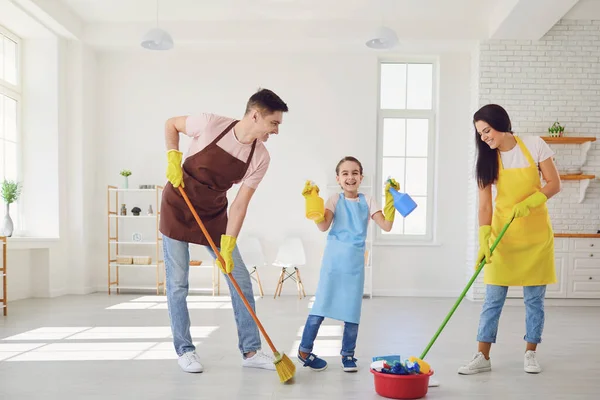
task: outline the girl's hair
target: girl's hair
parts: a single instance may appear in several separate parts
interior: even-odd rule
[[[349,161],[357,163],[359,166],[360,173],[362,176],[363,172],[363,168],[362,165],[359,160],[354,157],[350,156],[347,156],[338,162],[338,163],[335,170],[336,171],[336,175],[339,175],[339,169],[341,165],[342,164],[347,161]]]
[[[497,181],[499,168],[498,163],[498,150],[490,148],[483,140],[475,127],[475,138],[477,151],[476,174],[478,185],[481,189]],[[513,133],[510,119],[508,114],[504,108],[495,104],[488,104],[479,109],[473,116],[473,124],[479,121],[485,121],[490,127],[499,132],[506,132]]]

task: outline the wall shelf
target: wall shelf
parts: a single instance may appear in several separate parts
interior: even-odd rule
[[[577,174],[579,175],[560,175],[561,180],[575,180],[573,181],[580,180],[586,180],[595,179],[595,175]]]
[[[543,136],[542,138],[546,143],[551,144],[583,144],[583,143],[596,141],[598,139],[595,137],[553,137]]]
[[[598,139],[595,137],[554,137],[542,136],[542,139],[549,144],[577,144],[581,145],[580,154],[581,166],[585,165],[588,153],[591,147],[592,142],[594,142]],[[579,197],[578,202],[580,203],[584,200],[586,192],[592,180],[596,178],[595,175],[578,174],[580,175],[560,175],[561,181],[579,181],[580,188],[579,189]]]

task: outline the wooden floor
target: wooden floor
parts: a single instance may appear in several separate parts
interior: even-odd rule
[[[355,374],[344,373],[340,366],[341,325],[326,319],[314,351],[329,360],[329,369],[315,373],[299,366],[294,382],[286,385],[280,384],[275,372],[240,368],[241,358],[237,350],[237,336],[230,302],[227,297],[218,298],[199,296],[189,298],[193,336],[206,371],[201,374],[186,374],[179,369],[171,342],[166,300],[163,296],[93,294],[86,296],[67,296],[51,299],[31,299],[10,303],[9,316],[0,319],[0,399],[198,399],[377,399],[369,366],[371,356],[390,354],[419,355],[451,307],[454,299],[381,298],[365,299],[356,355],[360,370]],[[492,372],[471,376],[458,376],[456,369],[470,359],[476,348],[475,338],[481,304],[465,300],[426,358],[435,370],[441,387],[429,388],[428,399],[600,399],[600,306],[548,305],[544,336],[538,352],[543,374],[529,376],[523,370],[524,309],[519,301],[510,301],[505,308],[500,322],[499,341],[492,351]],[[294,360],[301,330],[307,315],[310,298],[283,297],[276,300],[267,297],[256,300],[259,316],[276,345]]]

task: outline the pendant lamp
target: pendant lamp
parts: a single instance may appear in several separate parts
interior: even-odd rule
[[[158,0],[157,0],[156,5],[156,27],[149,30],[143,37],[141,41],[141,47],[151,50],[169,50],[173,48],[174,44],[173,40],[170,34],[164,30],[160,29],[158,26]]]

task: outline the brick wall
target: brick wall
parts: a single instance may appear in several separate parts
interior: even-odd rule
[[[479,78],[479,106],[495,102],[506,108],[511,118],[514,132],[520,135],[547,135],[547,129],[557,118],[565,128],[565,136],[595,136],[600,139],[600,21],[561,20],[539,41],[506,40],[485,42],[480,45],[478,71],[474,71]],[[600,182],[597,178],[589,185],[583,202],[579,203],[580,181],[563,181],[563,191],[548,202],[551,218],[555,232],[596,232],[600,227]],[[581,145],[550,145],[556,153],[555,162],[560,172],[569,166],[581,166]],[[600,140],[591,144],[586,163],[582,168],[584,173],[600,176]],[[483,285],[480,278],[472,290],[474,299],[482,299]],[[477,232],[470,236],[469,251],[477,247]],[[477,207],[475,203],[470,205],[469,213],[476,215]],[[472,272],[472,264],[467,268]]]

